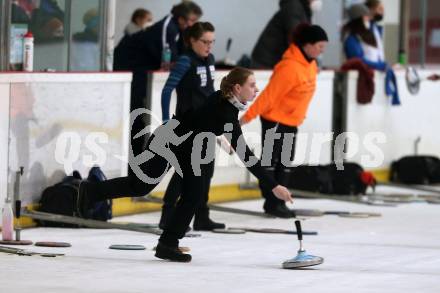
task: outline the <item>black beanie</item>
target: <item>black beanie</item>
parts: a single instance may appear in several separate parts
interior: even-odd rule
[[[300,46],[302,46],[309,43],[312,44],[322,41],[328,41],[328,37],[327,34],[324,29],[317,25],[303,24],[299,24],[296,28],[293,35],[293,39],[294,43]]]

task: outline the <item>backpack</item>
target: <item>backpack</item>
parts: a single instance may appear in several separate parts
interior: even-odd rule
[[[395,182],[407,184],[425,184],[440,183],[440,159],[436,157],[432,156],[405,156],[391,164],[390,181]]]
[[[317,166],[302,165],[292,168],[288,182],[288,186],[289,188],[307,191],[323,193],[332,193],[333,188],[332,183],[331,175],[327,167],[319,165]]]
[[[74,171],[72,176],[67,176],[60,182],[52,186],[47,187],[43,192],[40,201],[40,211],[44,212],[69,216],[78,217],[77,210],[77,199],[79,186],[82,180],[82,178],[78,171]],[[112,218],[112,213],[111,212],[112,204],[111,200],[96,202],[93,207],[91,207],[88,214],[83,217],[86,218],[105,221]],[[102,172],[99,167],[94,167],[89,171],[88,181],[103,181],[107,179]],[[43,221],[38,221],[42,226],[59,227],[68,227],[73,228],[80,226],[73,224],[68,224],[55,222]]]
[[[374,176],[369,172],[365,172],[361,166],[355,163],[344,162],[344,170],[338,170],[336,164],[314,166],[302,165],[294,168],[289,179],[288,186],[289,188],[314,192],[325,194],[350,195],[364,194],[369,186],[375,186],[375,181]]]
[[[77,217],[76,207],[76,203],[78,188],[81,181],[81,176],[77,177],[78,171],[73,174],[75,175],[63,177],[62,181],[52,186],[50,186],[44,189],[40,200],[40,206],[39,210],[43,212]],[[79,227],[78,225],[39,220],[38,222],[41,226],[54,227],[65,227],[72,228]]]
[[[352,195],[365,194],[368,187],[375,184],[374,178],[369,172],[365,172],[362,166],[356,163],[344,162],[343,165],[343,170],[338,170],[336,164],[334,163],[327,165],[332,178],[333,192],[331,193],[342,195]]]

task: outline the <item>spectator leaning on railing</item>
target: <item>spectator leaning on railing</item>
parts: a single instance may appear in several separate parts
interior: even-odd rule
[[[382,44],[382,39],[381,30],[372,29],[370,10],[363,4],[357,4],[350,6],[347,12],[349,20],[344,26],[342,30],[342,35],[344,43],[344,50],[347,60],[354,58],[357,58],[361,60],[371,68],[377,70],[382,71],[386,74],[385,79],[385,91],[387,96],[392,96],[392,105],[399,105],[400,101],[398,93],[396,78],[392,69],[385,60],[384,56],[384,52]]]

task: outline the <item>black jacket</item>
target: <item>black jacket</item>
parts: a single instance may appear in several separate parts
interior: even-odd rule
[[[162,58],[162,51],[166,42],[171,50],[171,60],[174,62],[183,50],[183,42],[176,18],[169,15],[145,30],[129,36],[129,35],[124,36],[116,47],[114,53],[114,70],[130,70],[128,71],[140,70],[144,71],[151,70],[159,70]]]
[[[179,136],[184,135],[192,130],[192,135],[181,144],[174,148],[178,154],[184,154],[183,156],[187,161],[191,161],[191,155],[194,150],[194,138],[202,133],[213,138],[209,142],[215,144],[215,136],[225,135],[226,139],[230,142],[231,146],[239,157],[244,162],[255,162],[251,166],[247,166],[248,170],[262,182],[266,186],[272,190],[278,183],[261,167],[261,162],[254,154],[247,145],[242,132],[238,119],[239,110],[229,102],[227,98],[223,95],[221,91],[217,91],[207,98],[205,103],[200,107],[192,111],[186,112],[182,117],[176,118],[181,124],[175,128],[175,133]],[[213,150],[216,146],[211,146]]]
[[[215,62],[214,57],[211,53],[207,58],[200,58],[190,49],[186,55],[190,56],[191,63],[191,67],[183,77],[176,88],[177,97],[176,112],[176,116],[179,117],[184,113],[200,107],[204,103],[206,102],[207,97],[214,93],[214,76],[215,68],[214,64]]]
[[[260,36],[252,52],[252,60],[263,67],[272,69],[281,59],[284,52],[289,47],[291,35],[294,29],[298,24],[311,21],[311,11],[307,0],[280,0],[280,9],[272,18],[267,25]]]

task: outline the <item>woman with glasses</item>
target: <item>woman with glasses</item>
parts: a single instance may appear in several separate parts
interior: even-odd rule
[[[162,92],[162,118],[164,122],[170,119],[169,109],[172,91],[176,89],[177,97],[177,103],[175,113],[177,120],[188,112],[199,108],[214,91],[214,80],[215,62],[214,57],[211,53],[212,46],[214,43],[214,26],[208,22],[197,22],[185,31],[184,35],[184,39],[187,49],[185,53],[181,55],[172,69]],[[211,179],[214,171],[214,160],[209,165],[209,171],[203,183],[203,199],[199,207],[196,211],[193,228],[196,230],[209,230],[226,228],[224,224],[214,222],[209,217],[209,209],[207,205]],[[177,200],[182,192],[182,178],[176,173],[174,173],[166,190],[160,223],[160,228],[164,229],[171,216],[174,212]]]

